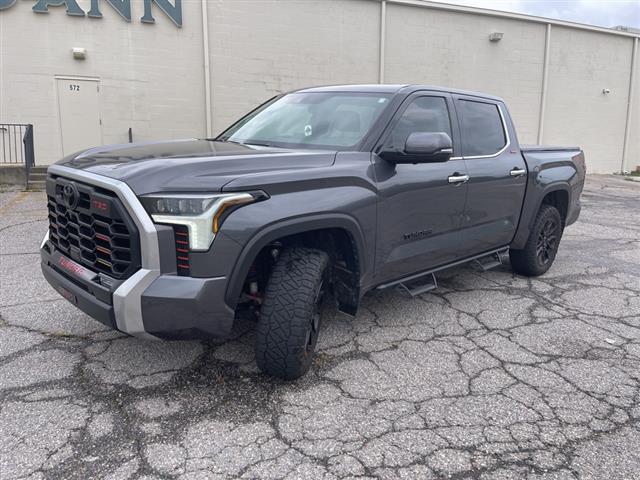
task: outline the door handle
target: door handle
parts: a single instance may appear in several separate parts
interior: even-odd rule
[[[470,179],[469,175],[462,175],[457,172],[455,172],[455,173],[448,177],[448,183],[451,184],[461,184],[465,183]]]
[[[509,172],[510,176],[514,177],[518,177],[526,174],[526,170],[515,167]]]

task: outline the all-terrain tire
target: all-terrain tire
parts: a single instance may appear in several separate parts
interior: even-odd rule
[[[319,332],[323,286],[324,280],[329,261],[328,255],[320,250],[309,248],[287,248],[281,252],[268,281],[257,327],[255,351],[257,364],[261,371],[270,375],[289,380],[297,378],[306,373],[311,364]]]
[[[524,248],[520,250],[511,249],[509,253],[512,268],[514,272],[527,276],[538,276],[544,274],[551,266],[555,258],[563,231],[562,219],[558,210],[553,205],[543,204],[538,213]]]

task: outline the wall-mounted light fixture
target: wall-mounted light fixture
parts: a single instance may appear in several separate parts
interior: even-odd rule
[[[603,88],[602,91],[602,93],[606,95],[611,93],[611,90],[607,88]]]
[[[489,34],[489,41],[494,42],[499,42],[503,37],[503,32],[493,32]]]
[[[82,60],[86,59],[87,52],[85,48],[79,47],[73,47],[72,50],[73,58],[77,60]]]

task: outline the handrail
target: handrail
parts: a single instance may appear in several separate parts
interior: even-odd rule
[[[27,188],[31,169],[35,164],[34,136],[32,124],[5,123],[0,123],[0,164],[4,164],[15,165],[24,164],[26,173]]]

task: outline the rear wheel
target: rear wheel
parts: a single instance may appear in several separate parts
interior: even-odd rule
[[[510,250],[510,257],[512,268],[516,273],[528,276],[537,276],[546,272],[552,265],[558,249],[563,230],[561,216],[557,209],[551,205],[543,205],[538,213],[525,247],[521,250]]]
[[[283,251],[275,264],[268,282],[257,328],[256,341],[256,361],[259,368],[265,373],[284,379],[295,379],[305,374],[311,364],[320,329],[321,311],[325,289],[324,277],[329,261],[328,255],[320,250],[308,248],[288,248]]]

